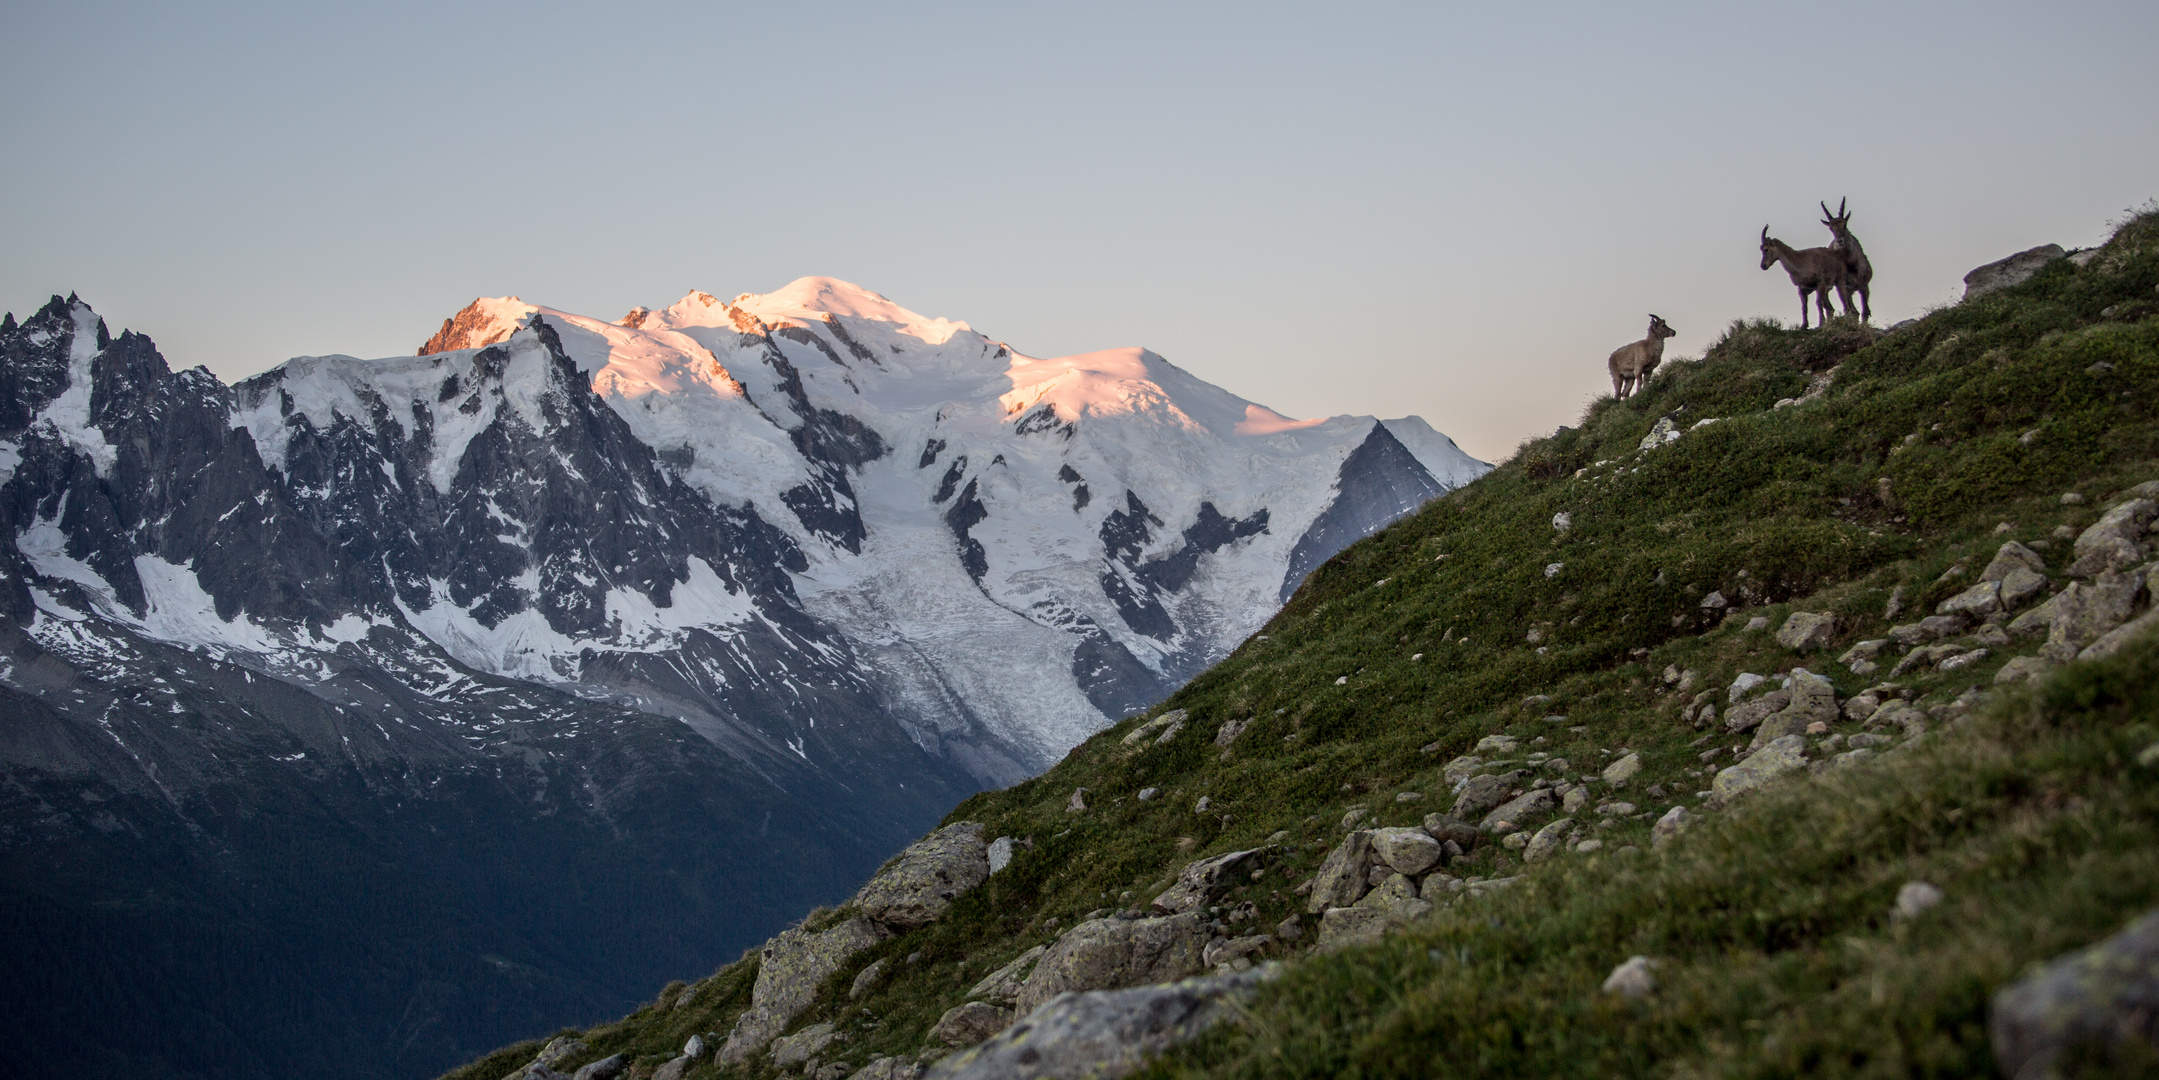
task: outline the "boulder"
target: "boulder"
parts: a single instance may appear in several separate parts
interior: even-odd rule
[[[1575,825],[1571,818],[1562,817],[1545,826],[1534,835],[1523,850],[1523,858],[1526,863],[1541,862],[1564,848]]]
[[[983,978],[969,990],[967,997],[982,999],[996,1005],[1009,1006],[1015,1002],[1019,991],[1027,976],[1039,959],[1047,950],[1047,946],[1037,945]]]
[[[837,1037],[834,1023],[825,1022],[811,1025],[792,1035],[776,1039],[771,1043],[771,1055],[774,1066],[783,1070],[798,1066],[817,1056],[835,1041]]]
[[[858,1000],[874,990],[882,981],[890,966],[890,958],[880,958],[867,966],[856,976],[851,985],[849,994],[850,1000]]]
[[[1645,998],[1655,993],[1658,985],[1652,973],[1653,961],[1645,956],[1635,956],[1616,966],[1602,986],[1603,992],[1631,999]]]
[[[1776,633],[1775,640],[1786,649],[1801,652],[1813,651],[1828,647],[1835,636],[1836,619],[1833,613],[1792,612]]]
[[[1159,911],[1172,914],[1203,907],[1231,886],[1235,879],[1256,869],[1270,848],[1256,848],[1232,852],[1188,863],[1180,872],[1175,883],[1152,901],[1151,906]]]
[[[2112,656],[2132,642],[2149,634],[2159,627],[2159,606],[2152,610],[2105,633],[2077,654],[2078,660],[2091,660]]]
[[[1121,744],[1125,746],[1133,746],[1164,728],[1174,726],[1181,726],[1188,716],[1187,710],[1177,709],[1165,713],[1141,724],[1122,738]]]
[[[819,986],[857,954],[880,943],[889,933],[873,920],[859,916],[817,934],[799,929],[787,930],[768,941],[761,951],[759,970],[752,989],[751,1006],[742,1013],[717,1057],[722,1064],[739,1065],[749,1060],[780,1034],[795,1017],[813,1003]]]
[[[2086,578],[2105,573],[2123,571],[2144,561],[2144,549],[2135,542],[2118,537],[2109,536],[2101,539],[2071,564],[2067,572],[2073,577]]]
[[[1226,720],[1219,729],[1213,741],[1217,747],[1228,748],[1249,726],[1252,722],[1251,718]]]
[[[1833,685],[1825,678],[1802,669],[1794,669],[1791,675],[1790,700],[1786,707],[1764,719],[1757,729],[1748,749],[1757,750],[1778,738],[1804,732],[1814,723],[1833,723],[1840,717]]]
[[[1440,842],[1422,828],[1384,828],[1371,831],[1373,849],[1378,858],[1399,873],[1413,876],[1421,874],[1439,862],[1444,855]]]
[[[1937,607],[1937,614],[1952,615],[1959,614],[1980,617],[2002,610],[2001,583],[1992,581],[1982,581],[1942,601]]]
[[[582,1066],[572,1076],[572,1080],[613,1080],[624,1072],[628,1064],[628,1059],[620,1052]]]
[[[1390,925],[1401,925],[1429,913],[1434,905],[1422,898],[1417,883],[1406,875],[1391,874],[1357,903],[1354,907],[1380,911],[1386,914]]]
[[[1456,843],[1464,853],[1472,850],[1482,835],[1473,825],[1446,814],[1432,813],[1423,818],[1422,828],[1443,846],[1450,841]]]
[[[2052,243],[2028,249],[1973,269],[1964,276],[1965,290],[1962,299],[1968,301],[1977,297],[2022,283],[2052,261],[2065,257],[2066,251],[2057,244]]]
[[[2017,569],[2022,569],[2035,574],[2043,575],[2046,568],[2043,558],[2030,547],[2015,541],[2007,541],[2000,547],[1981,575],[1981,580],[2000,583],[2006,581],[2010,572]]]
[[[1247,972],[1211,976],[1131,989],[1063,994],[977,1046],[939,1059],[928,1075],[939,1080],[1047,1080],[1051,1078],[1116,1078],[1138,1071],[1153,1056],[1192,1039],[1235,1012],[1234,1003],[1250,996],[1262,983],[1279,976],[1279,965],[1268,964]]]
[[[2125,1044],[2135,1043],[2147,1062],[2159,1048],[2159,912],[2145,914],[2119,933],[2084,950],[2063,956],[1995,993],[1990,1005],[1988,1029],[1996,1061],[2005,1077],[2034,1077],[2052,1075],[2051,1065],[2071,1053],[2100,1064]]]
[[[702,1035],[693,1034],[686,1041],[681,1051],[682,1055],[695,1059],[701,1059],[705,1054],[707,1047]]]
[[[678,1055],[657,1067],[651,1076],[651,1080],[682,1080],[690,1068],[696,1064],[695,1060],[683,1055]]]
[[[1621,786],[1641,771],[1642,764],[1638,753],[1629,753],[1607,765],[1602,771],[1602,778],[1608,783]]]
[[[1514,752],[1519,741],[1516,737],[1500,734],[1484,736],[1474,748],[1478,754],[1488,753],[1507,754]]]
[[[1479,828],[1488,833],[1502,831],[1501,826],[1510,825],[1517,828],[1526,825],[1533,819],[1551,811],[1558,801],[1549,789],[1534,789],[1496,808],[1479,823]]]
[[[2021,567],[2017,567],[2010,570],[2000,583],[2000,601],[2004,611],[2018,610],[2044,594],[2051,584],[2043,574]]]
[[[2073,582],[2054,598],[2046,652],[2051,659],[2065,660],[2128,620],[2143,586],[2141,579],[2131,575],[2106,573],[2089,582]]]
[[[2105,549],[2109,540],[2120,540],[2133,552],[2138,549],[2147,528],[2159,514],[2159,502],[2142,498],[2132,498],[2109,508],[2098,521],[2081,532],[2074,542],[2073,552],[2079,563],[2095,552]],[[2142,560],[2133,557],[2127,565],[2107,566],[2102,569],[2123,569]],[[2071,574],[2086,577],[2072,566]]]
[[[980,1001],[964,1003],[945,1012],[926,1035],[929,1040],[957,1048],[976,1045],[1003,1030],[1013,1022],[1013,1012]]]
[[[1449,813],[1452,817],[1466,821],[1478,817],[1506,800],[1520,777],[1518,770],[1473,777],[1461,788]]]
[[[1738,763],[1719,772],[1712,782],[1712,802],[1720,805],[1765,785],[1777,777],[1805,766],[1805,736],[1787,735],[1772,742]]]
[[[1993,681],[1997,684],[2005,684],[2029,680],[2042,674],[2054,665],[2043,657],[2033,656],[2023,656],[2010,659],[1996,674]]]
[[[1014,839],[1008,835],[997,839],[989,844],[985,853],[990,874],[995,874],[1007,866],[1013,857]]]
[[[1694,818],[1684,806],[1674,805],[1652,826],[1652,848],[1660,848],[1671,842],[1689,826]]]
[[[849,1076],[847,1080],[919,1080],[927,1067],[910,1058],[898,1057],[881,1057],[875,1059]]]
[[[1308,896],[1307,911],[1316,914],[1334,907],[1348,907],[1367,891],[1369,873],[1377,857],[1372,848],[1370,832],[1357,831],[1349,834],[1328,855],[1317,872]]]
[[[1015,996],[1015,1007],[1020,1014],[1027,1014],[1062,992],[1112,989],[1184,978],[1201,970],[1207,932],[1201,915],[1189,912],[1165,917],[1136,919],[1107,918],[1090,920],[1074,926],[1045,951]]]
[[[1442,773],[1449,784],[1456,787],[1467,782],[1484,762],[1482,757],[1474,755],[1463,755],[1452,760],[1443,767]]]
[[[909,847],[887,864],[851,900],[862,913],[886,926],[903,930],[925,925],[940,917],[957,897],[981,884],[991,873],[980,822],[961,822],[938,830]]]
[[[1377,943],[1382,939],[1391,922],[1390,914],[1386,909],[1369,907],[1345,907],[1329,909],[1322,915],[1315,947],[1322,952],[1332,952],[1355,946]]]
[[[1203,952],[1203,963],[1209,968],[1216,968],[1227,965],[1243,970],[1238,965],[1238,961],[1245,961],[1248,965],[1251,958],[1264,952],[1275,941],[1271,935],[1257,934],[1231,938],[1217,938],[1210,941]]]
[[[1788,689],[1777,689],[1756,698],[1731,706],[1724,715],[1726,732],[1734,734],[1749,731],[1758,726],[1766,719],[1787,707],[1791,702],[1792,695]]]

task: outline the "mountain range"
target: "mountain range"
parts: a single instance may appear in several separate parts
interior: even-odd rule
[[[1313,568],[1356,539],[1489,470],[1416,418],[1294,420],[1227,393],[1138,348],[1043,359],[833,279],[803,278],[776,292],[721,301],[705,293],[608,322],[503,298],[474,301],[408,358],[302,357],[230,386],[200,368],[173,372],[146,336],[118,334],[73,296],[0,323],[0,635],[0,939],[10,960],[0,1003],[30,1021],[26,1068],[155,1076],[421,1075],[526,1031],[623,1007],[666,976],[710,967],[852,885],[967,794],[1030,777],[1115,719],[1153,704],[1261,626]]]

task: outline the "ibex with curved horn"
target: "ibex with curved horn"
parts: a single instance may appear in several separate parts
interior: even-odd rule
[[[1846,200],[1841,197],[1838,212],[1830,213],[1824,200],[1821,204],[1824,215],[1823,224],[1829,227],[1834,237],[1828,249],[1837,252],[1844,258],[1844,281],[1839,290],[1846,316],[1852,313],[1851,292],[1857,292],[1861,301],[1863,319],[1871,319],[1870,288],[1872,268],[1859,242],[1849,229],[1850,213],[1846,211]]]
[[[1831,290],[1845,288],[1844,255],[1829,248],[1794,249],[1769,235],[1765,224],[1761,237],[1761,269],[1766,270],[1781,261],[1800,295],[1803,329],[1808,327],[1808,296],[1814,295],[1824,326],[1832,313],[1829,295]]]
[[[1622,347],[1611,354],[1608,365],[1613,382],[1615,399],[1624,399],[1646,382],[1661,361],[1665,339],[1675,336],[1676,332],[1657,315],[1651,314],[1647,338]]]

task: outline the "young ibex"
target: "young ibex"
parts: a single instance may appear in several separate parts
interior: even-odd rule
[[[1645,384],[1661,361],[1665,339],[1675,336],[1676,332],[1657,315],[1651,314],[1647,338],[1622,347],[1611,354],[1608,364],[1614,388],[1614,398],[1623,399]]]
[[[1838,252],[1844,259],[1845,279],[1840,289],[1840,297],[1847,316],[1853,312],[1849,294],[1856,291],[1861,299],[1863,319],[1871,319],[1870,288],[1872,268],[1859,242],[1849,229],[1850,213],[1846,211],[1846,200],[1841,198],[1837,213],[1831,213],[1824,202],[1820,203],[1825,217],[1822,223],[1830,228],[1834,238],[1828,250]]]
[[[1814,295],[1824,325],[1832,313],[1829,295],[1831,290],[1845,288],[1844,255],[1829,248],[1794,249],[1769,235],[1765,224],[1761,237],[1762,269],[1766,271],[1779,261],[1783,262],[1788,276],[1799,292],[1802,314],[1802,329],[1807,328],[1809,294]]]

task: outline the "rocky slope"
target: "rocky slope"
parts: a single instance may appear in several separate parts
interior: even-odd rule
[[[200,369],[173,373],[147,337],[119,334],[72,296],[0,331],[0,656],[0,839],[12,1004],[35,1020],[26,1062],[189,1076],[422,1074],[535,1026],[620,1008],[663,974],[718,962],[855,882],[970,791],[1027,776],[1125,711],[1149,705],[1275,610],[1286,581],[1359,535],[1484,471],[1417,420],[1291,421],[1212,387],[1139,350],[1040,361],[841,283],[808,278],[778,293],[723,304],[704,294],[612,324],[504,300],[475,302],[410,358],[306,357],[230,387]]]
[[[472,1080],[590,1068],[632,1078],[797,1075],[839,1078],[1125,1075],[1289,1076],[1984,1075],[2054,1067],[2072,1075],[2140,1075],[2159,1059],[2148,1016],[2153,907],[2158,901],[2159,635],[2159,217],[2141,216],[2100,250],[2030,262],[1960,305],[1884,332],[1843,322],[1815,332],[1739,323],[1700,361],[1671,363],[1633,399],[1595,403],[1580,428],[1531,442],[1486,480],[1357,544],[1320,569],[1265,629],[1154,710],[1089,740],[1040,778],[973,798],[851,902],[813,913],[786,937],[609,1025],[502,1050],[451,1075]],[[869,898],[935,861],[952,862],[955,894],[928,922],[892,925]]]

